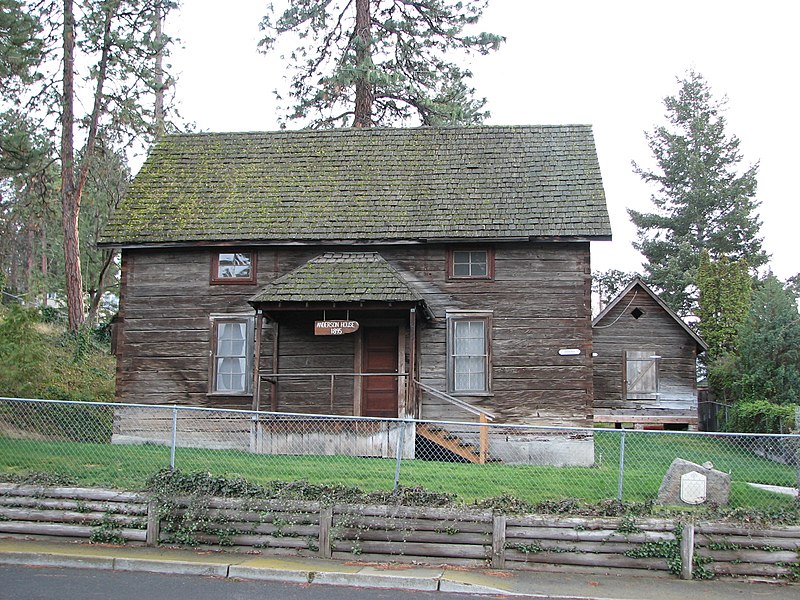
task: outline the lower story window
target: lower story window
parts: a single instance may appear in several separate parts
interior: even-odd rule
[[[490,315],[483,314],[448,313],[448,388],[451,393],[477,394],[490,392]]]
[[[212,317],[213,327],[211,377],[211,393],[230,394],[248,394],[252,388],[253,321],[251,317],[220,317]]]

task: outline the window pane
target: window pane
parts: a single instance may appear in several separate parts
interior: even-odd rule
[[[454,362],[455,377],[454,382],[456,391],[486,391],[485,380],[484,359],[480,357],[455,357]]]
[[[485,355],[485,340],[484,325],[483,321],[456,321],[454,335],[455,349],[454,354],[457,356],[480,355]]]
[[[250,253],[220,253],[218,257],[218,278],[250,278],[252,273],[251,268],[251,257]]]
[[[218,332],[218,345],[217,352],[218,356],[244,356],[246,344],[246,328],[245,323],[240,323],[223,323],[219,325]]]
[[[454,263],[453,268],[453,275],[457,277],[468,277],[470,274],[470,267],[468,263]]]
[[[488,255],[487,251],[453,251],[452,256],[452,272],[454,277],[486,277],[488,273]]]
[[[246,360],[242,358],[218,358],[217,363],[217,391],[245,391],[245,386]]]

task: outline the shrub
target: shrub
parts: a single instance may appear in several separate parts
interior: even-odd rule
[[[89,330],[69,334],[56,325],[43,323],[38,310],[17,306],[10,306],[0,320],[0,396],[92,402],[111,402],[114,398],[114,359]],[[34,408],[31,404],[14,403],[1,407],[0,418],[16,428],[61,440],[106,442],[110,439],[112,424],[111,409],[99,406],[50,405]]]
[[[792,404],[777,405],[765,400],[748,401],[735,403],[729,415],[728,430],[736,432],[763,433],[772,433],[776,434],[787,433],[794,429],[798,405]]]

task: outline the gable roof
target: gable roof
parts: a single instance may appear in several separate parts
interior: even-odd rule
[[[611,231],[593,136],[589,125],[445,128],[304,130],[254,133],[212,133],[168,135],[156,144],[100,239],[101,245],[128,246],[203,243],[356,243],[441,240],[506,240],[534,238],[610,239]]]
[[[667,305],[641,278],[637,276],[629,283],[627,287],[614,298],[592,321],[592,327],[597,326],[622,300],[626,296],[632,291],[634,287],[637,287],[650,296],[677,324],[681,326],[684,330],[695,342],[699,352],[708,350],[708,345],[699,335],[686,324],[684,320]]]
[[[271,282],[248,301],[252,304],[290,302],[398,302],[421,302],[422,298],[383,257],[374,252],[327,252]]]

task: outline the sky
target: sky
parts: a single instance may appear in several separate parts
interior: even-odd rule
[[[663,98],[678,93],[678,81],[690,68],[704,75],[716,98],[727,97],[727,132],[740,138],[743,167],[759,162],[757,197],[765,248],[771,255],[771,269],[782,280],[798,273],[796,225],[799,214],[796,179],[800,122],[797,117],[800,46],[800,3],[789,0],[742,1],[738,0],[557,0],[491,0],[479,28],[508,38],[500,50],[485,57],[458,59],[473,71],[472,85],[487,99],[491,125],[592,124],[613,231],[613,242],[592,242],[592,270],[641,271],[641,256],[630,245],[637,235],[625,209],[648,211],[653,190],[632,171],[631,161],[645,167],[654,166],[644,133],[665,122]],[[277,54],[267,57],[257,52],[258,26],[268,0],[228,0],[222,9],[218,0],[183,0],[181,9],[170,17],[166,30],[181,39],[170,60],[177,76],[176,97],[181,115],[202,131],[254,131],[278,129],[278,117],[273,90],[282,86],[286,71]]]

